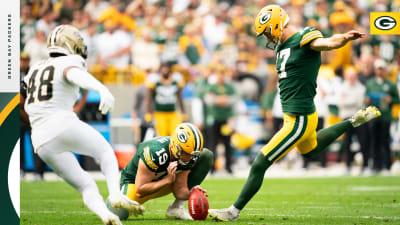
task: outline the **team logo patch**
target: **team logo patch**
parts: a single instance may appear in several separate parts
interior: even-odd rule
[[[187,137],[185,133],[186,132],[180,131],[178,131],[177,136],[179,141],[183,143],[186,143],[187,141]]]
[[[400,12],[371,12],[370,15],[370,34],[377,35],[396,35],[400,34]]]
[[[260,17],[260,24],[264,24],[268,22],[269,21],[271,17],[271,13],[270,12],[267,12],[263,13]]]

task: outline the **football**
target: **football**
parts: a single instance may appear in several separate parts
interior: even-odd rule
[[[196,220],[205,220],[208,214],[209,205],[208,200],[202,191],[195,189],[197,190],[192,191],[192,192],[189,198],[188,204],[189,212],[193,219]]]

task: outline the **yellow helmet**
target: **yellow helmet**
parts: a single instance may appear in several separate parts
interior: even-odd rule
[[[87,47],[78,29],[73,26],[69,25],[59,25],[49,33],[47,40],[47,46],[49,54],[56,53],[68,55],[76,54],[81,56],[86,59],[87,57]]]
[[[182,123],[178,125],[171,137],[170,146],[171,151],[175,158],[177,158],[179,163],[183,166],[191,166],[195,163],[201,152],[203,148],[203,137],[201,131],[197,127],[190,123]],[[191,160],[188,162],[181,160],[182,151],[192,156]]]
[[[278,44],[279,46],[282,36],[283,32],[283,28],[286,26],[290,19],[285,10],[278,5],[268,5],[261,9],[257,16],[255,20],[255,27],[257,36],[263,35],[263,34],[267,36],[267,42],[266,47],[271,49],[275,49]]]

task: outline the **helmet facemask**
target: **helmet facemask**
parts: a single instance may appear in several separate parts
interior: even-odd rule
[[[270,32],[265,31],[264,33],[263,33],[266,38],[267,42],[265,47],[274,50],[275,50],[277,46],[281,44],[281,39],[283,34],[283,30],[282,25],[281,23],[280,29],[280,33],[279,37],[278,37],[271,35],[272,33],[272,23],[269,28],[269,31]],[[267,26],[266,30],[268,29],[268,27]]]
[[[193,151],[192,153],[188,153],[183,150],[177,143],[172,143],[175,145],[176,151],[174,152],[173,150],[174,157],[178,159],[178,164],[185,168],[191,168],[196,162],[199,157],[200,153],[199,151]],[[191,157],[188,161],[184,161],[182,158],[182,154],[186,154],[190,156]]]

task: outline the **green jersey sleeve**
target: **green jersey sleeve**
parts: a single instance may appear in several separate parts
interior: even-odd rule
[[[144,142],[143,150],[139,157],[143,161],[147,168],[154,172],[159,172],[164,170],[168,167],[170,159],[170,156],[168,148],[169,142],[169,138],[165,137],[159,137],[147,142]]]
[[[321,32],[317,29],[313,27],[307,27],[305,28],[304,28],[300,35],[301,35],[300,43],[300,47],[302,47],[310,43],[314,40],[318,38],[322,38],[323,36]]]

